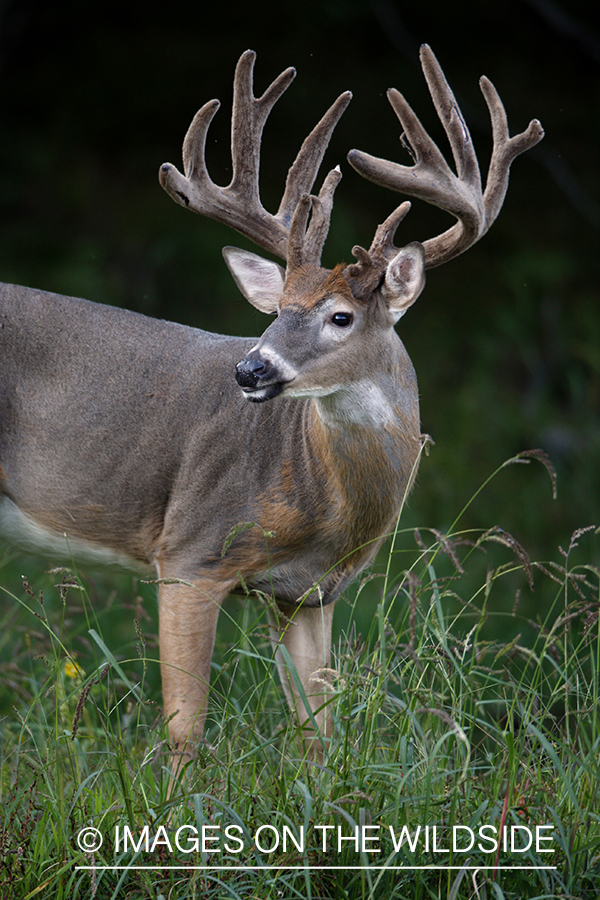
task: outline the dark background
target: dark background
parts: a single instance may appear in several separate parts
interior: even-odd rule
[[[398,328],[419,376],[423,427],[437,442],[422,466],[405,522],[446,530],[471,496],[504,460],[525,449],[544,448],[558,471],[558,499],[552,501],[550,483],[541,465],[507,468],[483,491],[460,522],[465,528],[501,525],[538,557],[553,556],[575,528],[600,523],[600,312],[597,287],[600,273],[598,164],[600,160],[600,39],[592,0],[525,0],[401,3],[396,0],[306,0],[302,4],[154,2],[80,3],[15,0],[0,5],[0,278],[229,333],[257,334],[268,322],[240,298],[220,256],[220,247],[244,239],[175,205],[158,186],[157,170],[166,159],[180,166],[180,144],[193,113],[207,100],[218,96],[224,105],[211,128],[207,156],[214,180],[228,182],[231,85],[236,58],[249,46],[258,52],[255,78],[257,94],[288,64],[296,67],[299,75],[275,109],[265,131],[261,184],[265,206],[276,209],[288,166],[307,132],[341,91],[351,88],[355,98],[339,125],[326,158],[327,169],[340,162],[343,172],[324,263],[349,261],[353,243],[369,244],[374,230],[400,198],[360,179],[344,160],[351,147],[408,163],[398,141],[400,129],[384,95],[389,85],[399,88],[447,151],[418,63],[418,45],[428,41],[436,52],[467,118],[484,170],[490,153],[490,127],[477,79],[486,73],[502,95],[513,134],[537,116],[547,132],[542,144],[515,161],[505,207],[489,235],[466,255],[430,273],[426,290]],[[397,243],[428,238],[451,224],[443,215],[416,201],[397,238]]]

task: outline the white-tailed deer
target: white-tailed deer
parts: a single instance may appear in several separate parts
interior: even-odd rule
[[[202,734],[215,630],[223,598],[244,586],[270,595],[283,614],[279,626],[272,615],[272,642],[287,647],[320,728],[324,724],[327,695],[319,671],[329,665],[332,612],[335,598],[370,561],[395,522],[416,472],[421,445],[417,388],[413,366],[393,326],[423,290],[426,269],[444,263],[471,246],[488,230],[503,204],[511,161],[542,138],[541,124],[533,120],[525,132],[509,139],[504,107],[491,83],[482,77],[481,86],[491,117],[494,145],[485,192],[468,129],[431,49],[422,47],[422,66],[435,107],[448,137],[458,174],[454,174],[400,93],[388,94],[415,163],[407,167],[352,150],[347,158],[357,172],[382,186],[424,200],[449,212],[459,221],[438,237],[396,249],[393,235],[411,205],[404,201],[377,230],[370,249],[353,248],[356,262],[329,270],[319,266],[340,169],[329,172],[317,197],[310,194],[329,139],[352,95],[342,94],[306,139],[289,173],[278,213],[268,214],[258,197],[260,139],[267,116],[296,73],[288,68],[257,100],[253,94],[254,52],[243,53],[235,74],[232,131],[233,177],[228,187],[218,187],[209,179],[204,160],[206,133],[220,103],[209,101],[195,116],[183,146],[184,176],[168,163],[160,168],[160,184],[179,205],[229,225],[286,263],[287,268],[239,249],[225,248],[225,259],[241,292],[258,310],[278,316],[258,340],[212,334],[109,307],[16,286],[0,287],[0,494],[3,531],[57,548],[67,538],[70,550],[113,554],[154,568],[159,575],[159,633],[164,705],[173,746],[188,754]],[[310,718],[280,651],[276,654],[284,690],[302,722]],[[256,525],[234,531],[239,523]]]

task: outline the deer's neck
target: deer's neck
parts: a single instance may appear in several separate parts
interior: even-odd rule
[[[420,448],[420,433],[416,384],[408,391],[398,389],[397,380],[385,380],[378,382],[357,382],[323,398],[313,399],[310,413],[312,442],[320,462],[327,470],[331,507],[341,527],[349,528],[348,541],[356,546],[365,541],[372,540],[390,528],[399,511],[415,472]]]
[[[248,518],[260,524],[268,538],[268,555],[263,534],[257,546],[253,530],[244,531],[229,549],[224,563],[233,577],[239,571],[248,572],[248,585],[275,593],[280,601],[296,603],[300,597],[309,605],[334,599],[353,576],[371,560],[385,535],[392,531],[414,473],[420,449],[420,441],[415,379],[409,391],[390,381],[373,385],[358,383],[326,397],[290,401],[283,425],[281,451],[267,469],[270,478]],[[318,591],[311,593],[317,583]]]
[[[401,423],[402,415],[397,403],[382,386],[369,380],[363,380],[342,388],[338,392],[314,400],[316,412],[323,428],[332,435],[342,431],[347,431],[348,435],[365,436],[370,433],[375,439],[380,431]]]

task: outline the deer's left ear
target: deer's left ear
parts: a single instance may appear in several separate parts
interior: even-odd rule
[[[423,289],[425,282],[425,260],[423,247],[419,242],[414,242],[401,249],[389,263],[382,288],[382,295],[390,311],[397,321],[419,296]]]
[[[247,251],[232,247],[225,247],[222,252],[226,262],[237,285],[247,300],[259,310],[266,313],[273,314],[278,311],[280,298],[283,290],[285,279],[285,271],[278,264]]]

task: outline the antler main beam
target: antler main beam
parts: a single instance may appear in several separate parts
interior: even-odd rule
[[[545,135],[539,121],[532,120],[525,132],[510,138],[504,107],[496,90],[487,78],[481,77],[480,86],[490,113],[493,136],[493,151],[484,193],[477,159],[470,134],[452,91],[436,58],[429,46],[423,44],[420,54],[422,68],[437,112],[449,141],[456,169],[455,174],[401,93],[394,89],[388,90],[388,98],[403,128],[402,141],[408,144],[415,161],[414,166],[405,166],[355,150],[349,151],[348,160],[357,172],[377,184],[425,201],[450,213],[459,220],[456,224],[440,235],[424,242],[426,267],[431,268],[446,262],[463,252],[485,234],[497,216],[506,194],[510,165],[518,155],[537,144]],[[389,255],[396,227],[406,209],[403,204],[379,229],[369,252],[371,258],[377,252]],[[366,253],[358,248],[359,265],[364,269]]]
[[[351,98],[350,92],[342,93],[305,140],[288,174],[283,197],[277,213],[273,215],[265,210],[259,196],[260,147],[264,125],[274,105],[295,77],[295,70],[289,67],[271,84],[260,98],[255,98],[253,91],[253,71],[256,54],[247,50],[240,58],[235,72],[231,143],[233,174],[228,187],[220,187],[211,180],[205,164],[206,137],[210,124],[220,105],[218,100],[209,101],[196,113],[185,138],[183,148],[183,175],[169,162],[160,167],[159,178],[161,185],[176,202],[200,214],[232,227],[261,247],[288,262],[288,267],[307,261],[318,263],[328,230],[334,191],[342,175],[338,167],[326,177],[318,197],[311,197],[310,193],[333,131]]]

